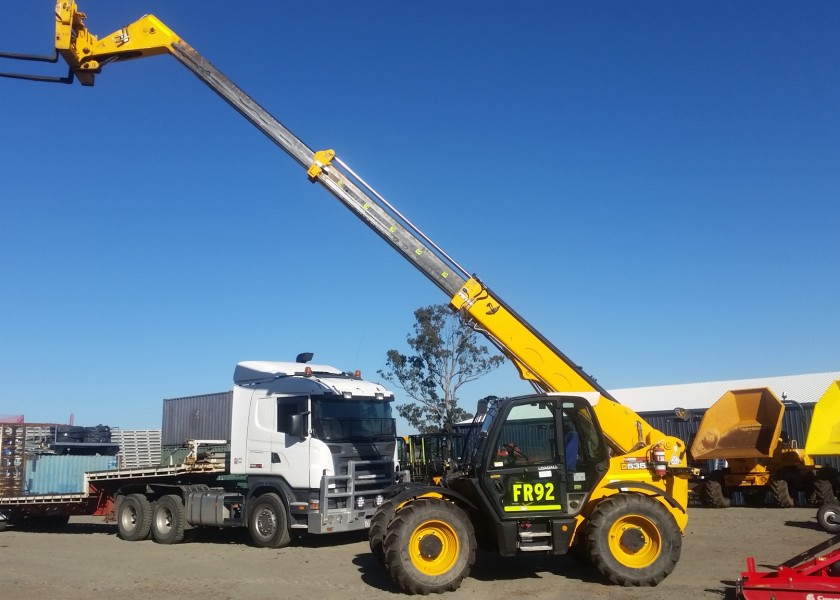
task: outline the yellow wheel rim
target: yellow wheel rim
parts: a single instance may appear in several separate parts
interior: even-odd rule
[[[652,521],[640,515],[627,515],[617,520],[609,530],[609,548],[613,557],[625,566],[632,568],[645,568],[652,564],[659,556],[662,550],[662,538],[658,528]]]
[[[458,536],[452,526],[442,521],[434,520],[422,523],[414,530],[409,541],[409,552],[413,566],[424,574],[432,576],[444,574],[454,566],[460,553],[460,548]]]

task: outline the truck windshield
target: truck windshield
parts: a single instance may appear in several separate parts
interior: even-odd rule
[[[396,435],[396,423],[392,415],[390,402],[370,399],[346,399],[339,397],[330,397],[312,398],[313,417],[312,421],[315,435],[318,439],[335,442],[365,440],[379,440],[394,439]]]

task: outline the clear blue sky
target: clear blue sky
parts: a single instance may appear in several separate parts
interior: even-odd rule
[[[840,370],[840,109],[840,5],[833,2],[388,2],[248,3],[79,0],[90,29],[101,37],[150,12],[159,17],[312,147],[333,149],[397,207],[608,389]],[[160,427],[162,398],[229,390],[235,362],[254,359],[291,360],[301,351],[315,351],[316,360],[377,379],[389,348],[404,348],[416,308],[448,299],[321,188],[309,183],[302,169],[172,58],[163,56],[108,66],[92,88],[0,80],[3,116],[0,150],[0,414],[24,414],[29,421],[56,421],[138,428]],[[51,50],[53,2],[7,2],[2,50],[45,54]],[[464,389],[463,407],[488,394],[509,395],[530,390],[510,365]],[[0,60],[3,72],[27,66]]]

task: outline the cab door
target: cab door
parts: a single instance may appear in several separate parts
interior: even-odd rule
[[[594,488],[601,470],[596,466],[605,460],[606,454],[591,408],[583,398],[547,397],[521,399],[511,402],[497,418],[491,431],[486,448],[489,454],[482,484],[501,520],[529,515],[548,517],[570,516],[579,512],[585,504],[586,495]]]

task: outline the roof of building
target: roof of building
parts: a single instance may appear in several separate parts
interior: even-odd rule
[[[833,382],[840,380],[840,371],[833,372],[710,382],[631,388],[609,390],[616,400],[637,412],[673,410],[678,407],[688,409],[707,409],[728,391],[733,390],[767,387],[780,399],[785,399],[801,403],[816,403]]]

